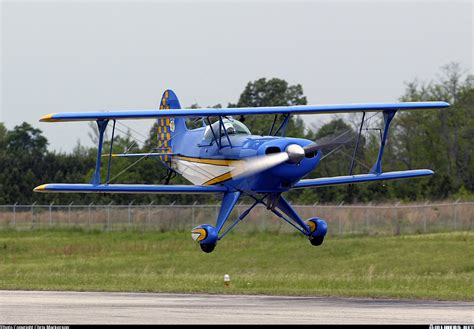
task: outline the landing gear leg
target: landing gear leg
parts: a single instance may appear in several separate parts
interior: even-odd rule
[[[225,193],[223,199],[221,207],[217,218],[216,227],[208,224],[204,224],[194,228],[192,231],[192,237],[195,241],[199,242],[201,248],[203,252],[209,253],[214,250],[219,239],[219,233],[227,220],[232,211],[240,196],[241,192],[237,191],[235,192],[231,192]]]
[[[312,218],[305,222],[301,218],[291,206],[286,199],[281,196],[277,197],[269,198],[270,202],[267,204],[267,208],[269,209],[281,218],[308,237],[311,244],[315,246],[320,246],[323,242],[325,236],[327,232],[327,225],[325,221],[319,218]],[[275,208],[277,208],[290,218],[290,220],[288,219]]]

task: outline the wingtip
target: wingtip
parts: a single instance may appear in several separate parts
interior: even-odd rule
[[[53,113],[46,115],[42,117],[41,117],[39,121],[42,122],[52,122],[54,121],[53,116],[56,113]]]
[[[43,184],[39,186],[36,187],[36,189],[35,187],[33,191],[36,192],[44,192],[46,189],[48,184]]]

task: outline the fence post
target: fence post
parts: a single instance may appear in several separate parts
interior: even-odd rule
[[[423,208],[425,211],[423,211],[423,225],[424,233],[428,232],[427,231],[426,215],[426,208],[428,207],[429,201],[426,201]]]
[[[111,200],[107,207],[107,230],[110,230],[110,210],[112,209],[110,209],[112,205],[112,203],[115,203],[112,201]]]
[[[372,204],[371,200],[368,205],[367,205],[365,209],[366,209],[365,216],[366,214],[366,219],[367,233],[369,236],[370,229],[369,214],[368,215],[369,211],[369,208],[371,208]]]
[[[133,200],[129,203],[128,208],[128,224],[130,228],[131,225],[131,207],[134,202],[134,200]]]
[[[89,213],[88,220],[88,227],[90,230],[91,215],[91,208],[93,204],[93,202],[91,202],[88,207],[88,215]]]
[[[398,220],[398,211],[397,207],[399,206],[400,202],[399,200],[394,206],[393,210],[395,223],[396,224],[395,235],[397,235],[397,236],[401,234],[401,226]]]
[[[148,206],[148,219],[147,217],[148,223],[148,227],[150,226],[151,220],[151,206],[153,205],[154,201],[151,201],[149,205]]]
[[[31,206],[32,224],[31,222],[32,228],[36,227],[35,226],[35,221],[34,210],[34,206],[35,206],[37,202],[35,201]]]
[[[71,226],[69,225],[70,223],[70,217],[71,207],[74,202],[72,201],[68,206],[68,217],[67,215],[68,219],[68,226]]]
[[[16,210],[17,202],[15,202],[15,204],[13,206],[13,225],[16,229]]]
[[[343,236],[343,232],[341,220],[340,213],[338,217],[339,231],[339,235],[342,236]],[[340,206],[341,208],[344,203],[344,201],[343,201],[338,205],[338,209]]]
[[[192,206],[192,226],[194,229],[195,225],[195,207],[197,203],[197,201],[195,201]]]
[[[457,228],[457,204],[459,203],[460,199],[457,199],[453,205],[454,219],[454,229],[456,232]]]
[[[51,202],[49,206],[49,226],[52,227],[52,207],[54,203],[55,202]]]
[[[179,231],[179,221],[174,220],[173,222],[172,220],[172,226],[174,230],[178,229]],[[169,206],[171,208],[174,206],[176,202],[177,201],[173,201]],[[164,225],[160,227],[162,228],[160,229],[164,229]],[[172,212],[172,211],[170,208],[170,212]],[[175,214],[178,215],[179,217],[179,214]]]

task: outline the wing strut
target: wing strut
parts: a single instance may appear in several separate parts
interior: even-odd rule
[[[374,165],[370,171],[369,173],[372,174],[381,174],[382,172],[382,164],[381,164],[384,151],[384,149],[388,135],[388,133],[391,122],[395,115],[397,111],[395,110],[391,110],[387,111],[383,112],[385,126],[384,124],[384,130],[378,155],[377,159]]]
[[[111,140],[109,152],[108,161],[108,168],[107,172],[106,185],[109,183],[110,179],[110,174],[112,155],[113,146],[114,136],[115,130],[116,120],[113,120],[113,127]]]
[[[228,135],[227,130],[225,127],[224,122],[223,124],[222,116],[219,116],[219,134],[220,146],[222,149],[222,132],[223,130],[226,137],[230,147],[232,148],[232,144]]]
[[[283,120],[280,125],[279,127],[274,134],[275,137],[281,130],[281,137],[283,137],[285,135],[286,129],[288,125],[291,113],[287,113],[289,114],[285,114]]]
[[[96,120],[99,132],[99,141],[98,150],[97,154],[96,167],[91,183],[94,185],[99,185],[100,183],[100,172],[101,160],[103,141],[104,133],[106,128],[109,121],[108,119],[104,120]]]

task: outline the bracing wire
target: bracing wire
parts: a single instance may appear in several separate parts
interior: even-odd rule
[[[328,153],[323,155],[323,156],[320,161],[339,150],[345,145],[343,143],[332,150]],[[334,140],[336,140],[344,136],[353,130],[352,129],[351,127],[333,139]],[[367,122],[376,115],[379,113],[375,113],[370,116],[371,117],[366,118],[362,124],[364,124]],[[352,141],[358,135],[353,135],[355,136],[350,137],[348,141]]]

